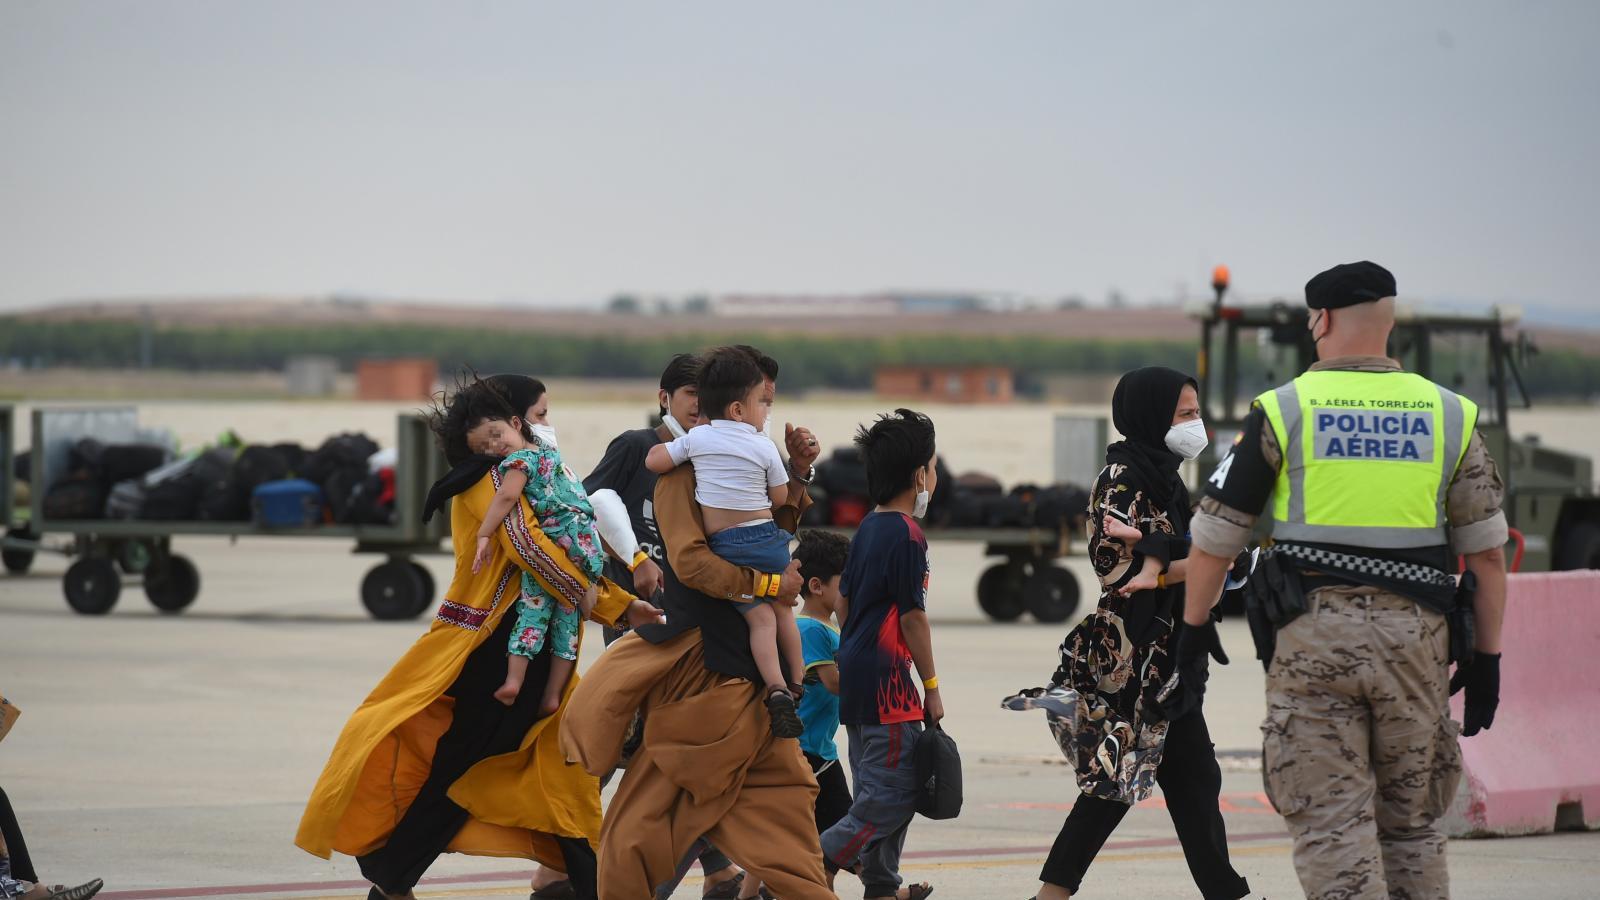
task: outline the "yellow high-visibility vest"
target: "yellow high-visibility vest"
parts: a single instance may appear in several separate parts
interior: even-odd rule
[[[1275,540],[1319,542],[1369,548],[1414,548],[1447,545],[1445,498],[1478,420],[1476,403],[1411,372],[1311,371],[1257,398],[1274,432],[1283,457],[1270,506]]]

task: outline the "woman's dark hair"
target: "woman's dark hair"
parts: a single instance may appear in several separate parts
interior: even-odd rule
[[[469,368],[458,373],[453,392],[438,392],[425,416],[448,463],[454,467],[473,455],[467,443],[467,434],[485,421],[509,421],[514,418],[521,420],[523,437],[530,441],[534,440],[531,428],[524,418],[526,407],[518,409],[511,394],[494,380],[500,376],[483,379]],[[541,383],[539,395],[534,395],[533,403],[544,391]]]
[[[498,374],[481,379],[504,395],[518,416],[526,419],[526,411],[535,405],[547,392],[545,384],[540,380],[527,375],[509,374]]]
[[[936,453],[934,424],[928,416],[905,408],[898,408],[891,414],[880,415],[870,427],[863,426],[858,429],[854,442],[861,452],[866,471],[870,498],[879,505],[888,503],[914,485],[916,470],[926,467]]]
[[[746,350],[735,347],[722,347],[710,351],[705,355],[698,382],[700,409],[710,419],[725,419],[732,403],[744,400],[753,389],[761,385],[765,377],[755,358]]]
[[[735,345],[732,349],[743,351],[753,359],[765,378],[776,383],[779,372],[779,364],[773,357],[769,356],[753,346],[745,344]]]
[[[802,579],[802,593],[809,593],[808,586],[812,578],[817,578],[825,583],[844,571],[850,546],[850,540],[842,534],[808,529],[798,534],[798,544],[793,557],[799,562]]]
[[[697,385],[702,365],[702,358],[694,354],[681,353],[673,356],[661,375],[659,386],[661,390],[666,391],[669,395],[686,386]],[[660,415],[664,418],[667,414],[667,409],[663,405],[660,409]]]

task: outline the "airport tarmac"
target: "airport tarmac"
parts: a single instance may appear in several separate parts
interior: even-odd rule
[[[131,578],[116,609],[102,618],[79,617],[66,607],[60,589],[61,557],[41,556],[31,575],[0,577],[0,689],[22,709],[22,718],[0,748],[0,782],[15,804],[42,876],[58,882],[105,877],[107,900],[195,897],[359,897],[366,891],[352,859],[314,859],[291,844],[303,803],[345,718],[428,621],[381,623],[370,620],[357,601],[357,583],[374,559],[350,555],[348,542],[301,539],[196,539],[175,542],[200,568],[204,588],[198,602],[181,616],[158,615]],[[1035,890],[1038,869],[1077,790],[1040,714],[1002,711],[1001,696],[1048,680],[1065,626],[989,623],[976,610],[970,589],[984,562],[975,545],[935,544],[931,611],[951,734],[959,741],[965,763],[966,806],[956,821],[917,820],[907,841],[906,876],[933,882],[943,898],[1029,897]],[[1224,769],[1223,807],[1236,864],[1260,897],[1298,897],[1285,828],[1262,797],[1258,758],[1262,676],[1242,624],[1227,622],[1223,634],[1235,663],[1214,669],[1206,710]],[[1593,897],[1600,878],[1600,834],[1568,834],[1509,840],[1452,842],[1450,851],[1456,898]],[[1130,812],[1084,883],[1083,897],[1187,897],[1195,893],[1159,795]],[[424,897],[526,897],[529,866],[521,861],[445,856],[418,891]],[[452,561],[441,555],[423,561],[446,585]],[[602,646],[590,633],[582,665],[591,664]],[[698,897],[698,872],[675,896]],[[856,896],[860,885],[841,875],[840,895]]]

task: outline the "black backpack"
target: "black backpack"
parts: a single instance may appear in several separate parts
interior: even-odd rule
[[[918,737],[914,750],[914,760],[917,782],[917,812],[930,819],[952,819],[959,815],[963,800],[961,761],[956,743],[938,724],[930,724]]]

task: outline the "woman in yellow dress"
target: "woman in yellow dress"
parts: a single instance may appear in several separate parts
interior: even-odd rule
[[[518,698],[509,707],[492,696],[505,675],[505,649],[521,574],[527,571],[553,596],[576,602],[588,587],[587,576],[541,530],[525,500],[497,531],[488,563],[474,573],[475,537],[497,489],[496,459],[467,453],[464,443],[446,440],[445,453],[454,467],[430,492],[425,517],[449,501],[456,564],[454,576],[429,630],[404,654],[347,722],[311,795],[295,839],[298,847],[327,859],[333,850],[356,857],[364,876],[374,884],[370,898],[407,898],[427,868],[443,852],[529,859],[568,873],[578,898],[595,897],[595,853],[601,822],[599,782],[579,766],[567,766],[559,745],[561,721],[578,678],[574,675],[556,713],[541,718],[537,710],[549,667],[549,648],[532,662]],[[623,622],[636,626],[661,620],[659,611],[603,579],[591,619],[611,626]],[[457,425],[500,401],[479,381],[458,391],[441,410],[436,430],[455,434]]]

